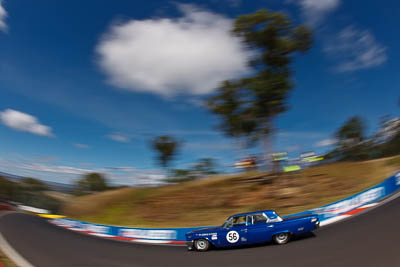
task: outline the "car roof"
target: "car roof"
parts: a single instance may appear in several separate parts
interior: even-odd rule
[[[276,211],[272,210],[260,210],[262,211],[257,211],[242,213],[232,215],[229,217],[243,216],[248,215],[252,215],[262,213],[273,213]]]

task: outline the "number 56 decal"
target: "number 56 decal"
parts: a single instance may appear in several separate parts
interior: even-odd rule
[[[229,231],[226,236],[227,241],[230,243],[235,243],[239,240],[239,236],[238,232],[234,231]]]

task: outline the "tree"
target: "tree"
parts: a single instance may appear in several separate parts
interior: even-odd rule
[[[381,146],[382,150],[382,155],[385,156],[391,156],[396,155],[400,153],[400,118],[395,118],[391,119],[387,118],[384,122],[381,128],[380,133],[384,142]]]
[[[365,126],[364,122],[362,118],[357,116],[354,116],[349,119],[345,122],[343,126],[340,127],[336,133],[336,137],[340,146],[345,147],[349,146],[353,146],[359,143],[365,139]]]
[[[264,141],[264,145],[268,143],[268,138],[273,130],[273,119],[279,114],[287,110],[287,97],[293,86],[291,78],[292,74],[290,66],[293,56],[297,52],[305,52],[310,48],[311,40],[311,31],[304,26],[294,27],[285,15],[267,10],[260,10],[255,13],[238,17],[234,23],[233,34],[241,38],[249,49],[253,51],[255,56],[249,61],[249,65],[254,69],[254,75],[240,79],[222,82],[215,95],[209,98],[206,103],[209,110],[220,117],[221,121],[219,127],[226,135],[236,138],[245,138],[247,145],[253,145],[258,141]],[[264,146],[266,150],[270,148]]]
[[[203,158],[199,160],[198,161],[194,167],[194,171],[201,174],[206,175],[217,174],[217,172],[215,170],[216,165],[214,159],[210,158]]]
[[[400,152],[400,132],[398,132],[392,139],[385,144],[383,151],[384,156],[389,156],[398,155]]]
[[[181,144],[174,137],[166,135],[162,135],[164,136],[159,136],[154,138],[151,142],[152,147],[158,154],[157,158],[160,164],[163,168],[167,168],[170,161],[174,158],[177,153],[178,149]]]
[[[11,200],[13,201],[17,200],[17,198],[21,191],[21,187],[16,183],[12,182],[1,176],[0,177],[0,200],[3,199]]]
[[[336,151],[338,151],[340,156],[342,160],[360,160],[368,158],[368,145],[365,141],[365,124],[362,118],[357,116],[354,116],[347,120],[337,131],[335,135],[337,140],[337,146]]]
[[[108,187],[106,183],[106,180],[101,174],[97,173],[89,173],[85,175],[84,175],[81,179],[77,181],[76,185],[78,193],[79,192],[96,192],[105,191]]]
[[[28,190],[33,191],[44,191],[49,190],[48,186],[46,184],[39,180],[32,178],[25,178],[23,181]]]

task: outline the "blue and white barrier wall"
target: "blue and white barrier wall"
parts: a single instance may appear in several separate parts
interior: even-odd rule
[[[96,224],[74,220],[61,218],[58,218],[49,220],[53,223],[59,226],[72,230],[84,233],[107,238],[145,243],[168,244],[182,244],[186,242],[185,233],[198,229],[205,228],[203,227],[181,228],[136,228],[112,226]]]
[[[293,215],[312,214],[318,214],[322,226],[344,219],[378,204],[379,201],[391,195],[396,192],[400,189],[400,172],[396,173],[396,174],[377,185],[359,193],[347,198],[324,206],[307,211],[295,214]]]
[[[53,224],[72,230],[107,238],[137,242],[164,244],[181,244],[185,242],[185,233],[206,227],[178,228],[138,228],[122,227],[96,224],[80,221],[61,218],[50,219]],[[371,188],[347,198],[318,208],[303,212],[293,215],[312,214],[318,214],[322,226],[341,220],[374,206],[381,200],[391,195],[400,189],[400,171],[394,175],[381,183]]]

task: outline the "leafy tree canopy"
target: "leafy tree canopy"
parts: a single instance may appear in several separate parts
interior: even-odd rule
[[[90,192],[98,192],[107,190],[108,188],[106,181],[106,179],[101,174],[97,173],[88,173],[81,178],[83,179],[78,180],[76,184],[78,191],[85,192],[89,191]]]
[[[171,136],[166,135],[162,135],[162,136],[155,137],[151,142],[152,147],[158,154],[157,158],[159,162],[162,167],[166,168],[170,162],[174,157],[177,154],[180,144],[177,139]]]
[[[44,183],[41,181],[34,178],[25,178],[23,181],[26,186],[27,186],[29,190],[34,191],[44,191],[49,190],[48,186]]]
[[[249,60],[249,64],[254,70],[254,75],[237,80],[224,81],[217,90],[216,94],[208,99],[206,103],[210,111],[220,116],[221,122],[219,127],[227,135],[233,137],[244,137],[248,140],[248,144],[252,144],[264,137],[268,136],[273,129],[272,120],[275,116],[287,110],[287,95],[293,87],[291,78],[292,72],[290,66],[295,52],[306,52],[311,46],[311,31],[303,25],[295,27],[289,19],[283,14],[266,10],[260,10],[253,14],[239,16],[234,23],[233,34],[241,38],[247,47],[254,52],[254,57]]]
[[[365,140],[365,124],[363,119],[359,116],[355,116],[350,118],[336,131],[335,136],[337,140],[336,148],[333,154],[337,157],[342,160],[362,160],[367,159],[369,155],[371,146],[370,142]]]

